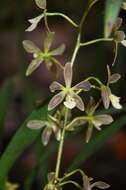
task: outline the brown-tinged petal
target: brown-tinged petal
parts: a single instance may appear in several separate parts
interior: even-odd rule
[[[117,31],[121,26],[122,24],[123,19],[119,17],[118,17],[116,21],[113,26],[113,32]]]
[[[55,81],[53,82],[52,83],[49,88],[50,88],[50,91],[53,92],[60,90],[62,90],[63,86],[59,83]]]
[[[46,9],[46,2],[47,4],[46,0],[35,0],[37,6],[41,9]]]
[[[67,87],[71,87],[72,79],[73,72],[72,71],[72,67],[70,62],[69,62],[65,64],[64,71],[64,78],[66,86]]]
[[[54,37],[55,33],[53,32],[47,32],[46,39],[45,37],[44,44],[44,51],[47,52],[48,52],[51,46],[54,39]]]
[[[95,127],[99,129],[100,126],[103,125],[108,125],[112,123],[113,121],[113,120],[112,116],[105,114],[101,115],[94,116],[94,120],[93,118],[92,123],[93,123]]]
[[[110,101],[109,96],[111,93],[111,92],[110,88],[106,86],[102,86],[101,89],[101,96],[105,109],[108,109],[110,104]]]
[[[63,92],[61,92],[59,93],[53,97],[50,101],[48,105],[48,109],[49,111],[53,109],[59,105],[63,100],[65,97],[65,93]]]
[[[58,126],[54,125],[52,125],[52,128],[54,133],[57,140],[58,141],[60,141],[61,137],[61,130]]]
[[[54,56],[58,55],[62,55],[65,49],[65,44],[61,44],[58,48],[51,51],[50,50],[50,54]]]
[[[125,33],[122,31],[116,31],[114,36],[114,40],[118,42],[122,42],[125,38]]]
[[[104,182],[100,181],[96,182],[91,185],[91,189],[94,187],[96,187],[100,189],[106,189],[110,187],[110,185]]]
[[[27,126],[28,128],[33,129],[38,129],[42,128],[46,125],[46,121],[36,120],[30,120],[29,122],[28,120]]]
[[[73,87],[73,88],[77,90],[81,89],[85,91],[89,91],[91,88],[91,83],[88,81],[83,81],[79,83]]]
[[[42,141],[44,146],[46,146],[48,143],[50,139],[50,137],[52,133],[52,129],[49,127],[47,127],[43,130],[42,135]]]
[[[66,126],[67,131],[68,130],[70,130],[74,129],[74,128],[85,124],[87,121],[86,117],[78,117],[74,119]]]
[[[117,73],[113,74],[112,74],[109,80],[109,84],[110,82],[112,84],[117,82],[121,77],[121,75]]]
[[[34,71],[39,67],[43,60],[41,59],[42,60],[36,59],[34,59],[30,64],[27,69],[26,72],[26,76],[28,76],[34,72],[32,71]]]
[[[90,140],[93,132],[93,126],[94,125],[90,124],[89,125],[86,132],[86,142],[87,144]]]
[[[23,42],[23,46],[25,50],[29,53],[36,53],[37,54],[41,52],[41,51],[32,41],[28,40],[24,40]]]
[[[76,103],[76,107],[82,111],[84,111],[84,103],[80,96],[74,93],[73,97]]]

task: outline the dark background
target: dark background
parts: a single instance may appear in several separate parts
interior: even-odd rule
[[[6,114],[5,125],[0,142],[1,146],[0,147],[1,153],[3,152],[17,129],[31,111],[36,105],[36,101],[43,101],[50,93],[48,87],[52,79],[52,77],[43,64],[29,78],[25,78],[25,71],[32,58],[23,50],[22,43],[23,39],[29,39],[35,42],[41,48],[44,39],[45,33],[44,23],[42,22],[32,33],[25,32],[25,30],[29,25],[27,21],[29,18],[33,18],[41,13],[40,9],[36,7],[34,1],[28,0],[7,0],[5,1],[0,1],[0,87],[2,87],[5,81],[13,79],[14,80],[13,95]],[[82,165],[82,167],[87,174],[97,180],[102,180],[111,184],[111,190],[116,190],[125,189],[126,183],[126,176],[125,172],[126,168],[126,135],[125,128],[123,128],[108,141],[104,146]],[[111,65],[114,55],[113,49],[114,45],[113,43],[105,42],[100,42],[95,45],[91,45],[80,49],[74,67],[74,81],[79,81],[87,76],[94,75],[105,81],[107,80],[106,64]],[[51,29],[56,32],[56,38],[53,47],[56,47],[64,42],[66,46],[65,52],[62,56],[58,57],[62,64],[71,58],[76,38],[76,30],[63,19],[58,17],[48,18]],[[88,16],[83,31],[83,40],[88,41],[97,38],[103,37],[104,13],[104,1],[100,1],[92,10]],[[63,12],[69,16],[78,23],[80,19],[86,4],[86,1],[78,0],[48,0],[48,8],[49,12]],[[16,163],[11,172],[9,178],[10,181],[20,183],[23,187],[23,182],[29,174],[36,162],[35,151],[30,146],[29,148]],[[121,103],[125,105],[126,89],[125,83],[126,79],[125,60],[126,50],[123,46],[119,45],[118,57],[113,71],[122,74],[122,79],[119,83],[114,85],[113,92],[122,97]],[[77,137],[66,142],[64,153],[64,163],[62,167],[63,171],[69,165],[72,160],[81,150],[84,144],[84,135],[79,134]],[[55,166],[56,153],[48,160],[48,168],[41,170],[32,187],[32,189],[36,188],[41,189],[39,188],[41,181],[43,183],[45,179],[43,170],[48,171],[52,170]],[[122,28],[125,32],[126,21],[125,17],[126,13],[121,11],[120,15],[123,19],[123,24]],[[80,180],[78,175],[74,177]],[[97,97],[97,94],[93,94]],[[73,187],[67,187],[71,189]]]

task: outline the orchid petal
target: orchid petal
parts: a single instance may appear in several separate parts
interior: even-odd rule
[[[83,81],[79,83],[72,88],[78,89],[76,90],[82,89],[86,91],[89,91],[91,88],[91,83],[88,81]]]
[[[46,127],[43,132],[42,135],[42,141],[44,146],[46,146],[48,144],[50,137],[52,133],[52,129],[50,127]]]
[[[48,52],[51,46],[54,39],[55,32],[54,34],[54,32],[47,32],[47,35],[44,41],[44,51],[47,52]]]
[[[36,53],[37,54],[41,52],[41,51],[32,41],[28,40],[24,40],[23,42],[23,46],[25,50],[29,53]]]
[[[64,71],[64,78],[66,86],[67,87],[71,87],[72,79],[73,72],[72,71],[72,67],[70,62],[69,62],[65,64]]]
[[[122,109],[122,105],[120,103],[120,97],[116,96],[112,94],[109,96],[109,97],[112,104],[114,108],[118,109]]]
[[[112,84],[117,82],[121,77],[121,75],[117,73],[116,73],[114,74],[113,74],[110,76],[109,83]]]
[[[62,55],[65,49],[65,44],[60,45],[57,49],[56,49],[52,51],[50,51],[50,54],[54,56],[58,55]]]
[[[43,128],[46,124],[46,122],[45,121],[37,120],[31,120],[27,123],[27,127],[31,129],[39,129]]]
[[[96,182],[91,185],[91,188],[96,187],[100,189],[106,189],[110,187],[110,185],[104,182],[100,181]]]
[[[39,67],[43,60],[41,59],[42,60],[36,59],[34,59],[30,64],[27,69],[26,74],[26,76],[28,76],[34,72],[32,71],[34,71]]]
[[[58,90],[62,90],[63,86],[59,83],[55,81],[53,82],[52,83],[49,88],[50,88],[50,91],[53,92],[57,91]]]
[[[53,109],[59,105],[63,100],[65,97],[65,93],[63,92],[61,92],[59,93],[53,97],[50,101],[48,105],[48,109],[49,111]]]
[[[46,0],[35,0],[37,6],[41,9],[46,9],[46,4],[47,4]]]
[[[32,19],[27,20],[32,24],[24,31],[30,32],[34,30],[37,26],[38,24],[44,16],[44,14],[42,14]]]
[[[76,103],[76,107],[82,111],[84,111],[84,105],[83,101],[79,95],[75,94],[73,96],[74,100]]]
[[[111,93],[110,88],[106,86],[102,86],[101,91],[101,95],[102,99],[105,109],[108,109],[109,108],[110,102],[109,96]]]

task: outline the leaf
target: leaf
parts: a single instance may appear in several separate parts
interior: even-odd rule
[[[119,13],[123,0],[114,0],[116,1],[110,0],[106,0],[105,9],[105,18],[104,31],[104,35],[106,38],[109,37],[112,31],[112,28],[114,24],[115,23]]]
[[[40,133],[40,130],[36,131],[28,129],[26,126],[27,122],[30,120],[39,119],[43,119],[45,120],[47,116],[47,106],[45,106],[41,108],[41,109],[33,111],[26,121],[25,121],[19,129],[14,136],[3,154],[0,159],[0,189],[5,189],[3,188],[7,179],[8,174],[12,167],[15,162],[18,158],[28,146],[36,140]]]
[[[4,125],[5,118],[8,110],[9,104],[11,98],[13,87],[12,80],[10,79],[6,81],[5,82],[3,85],[2,89],[0,91],[0,135],[1,137]]]
[[[46,9],[46,0],[35,0],[37,6],[42,9]]]
[[[106,128],[105,128],[92,139],[89,143],[85,145],[80,154],[74,159],[72,163],[68,168],[68,169],[66,170],[71,171],[76,168],[77,168],[83,163],[103,145],[110,137],[122,127],[126,124],[126,115],[123,116],[111,125]]]

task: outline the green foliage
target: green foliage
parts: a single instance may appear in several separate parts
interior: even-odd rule
[[[2,135],[4,124],[5,119],[8,109],[10,101],[12,94],[13,86],[12,82],[13,83],[11,79],[9,80],[7,80],[3,85],[3,86],[0,91],[0,136]]]
[[[113,0],[115,1],[111,0],[106,0],[105,7],[105,20],[104,31],[104,35],[105,37],[109,37],[112,31],[113,24],[114,24],[118,16],[123,0]]]
[[[40,131],[36,131],[30,130],[26,127],[26,124],[29,120],[34,119],[46,119],[47,115],[47,108],[45,105],[44,107],[38,110],[33,111],[26,121],[25,121],[19,129],[14,136],[12,140],[9,144],[6,150],[3,154],[0,159],[0,189],[3,188],[8,177],[8,174],[10,170],[15,162],[23,152],[30,144],[34,142],[40,133]]]

